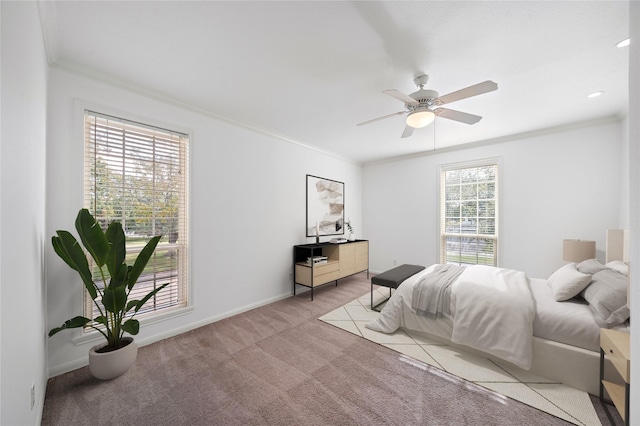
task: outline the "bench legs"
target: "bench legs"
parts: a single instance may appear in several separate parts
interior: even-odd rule
[[[372,282],[371,284],[371,309],[374,311],[379,312],[382,310],[377,308],[379,307],[379,306],[388,301],[392,294],[392,289],[393,288],[389,287],[389,297],[381,301],[374,306],[373,304],[373,300],[374,288],[373,289],[374,284]]]

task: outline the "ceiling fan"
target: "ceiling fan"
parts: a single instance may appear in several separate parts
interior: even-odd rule
[[[405,110],[363,122],[357,124],[358,126],[367,124],[393,116],[407,114],[405,129],[401,137],[405,138],[411,136],[414,129],[428,126],[437,116],[469,124],[475,124],[483,117],[467,113],[440,107],[442,105],[497,90],[497,84],[490,80],[441,96],[435,90],[425,90],[424,87],[430,78],[426,74],[415,77],[414,82],[420,89],[416,92],[406,95],[395,89],[386,90],[382,92],[405,103]]]

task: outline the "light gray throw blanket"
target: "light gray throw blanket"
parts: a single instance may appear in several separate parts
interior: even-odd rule
[[[414,287],[412,301],[412,310],[419,315],[426,316],[434,316],[439,319],[443,314],[449,315],[450,311],[450,300],[451,286],[464,270],[464,266],[445,264],[435,266],[433,271],[425,275]]]

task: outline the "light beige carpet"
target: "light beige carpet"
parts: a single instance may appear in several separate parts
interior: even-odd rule
[[[370,292],[320,317],[320,320],[398,352],[401,361],[423,363],[435,367],[453,375],[479,385],[496,393],[496,398],[508,397],[521,402],[578,425],[602,425],[587,393],[542,377],[533,375],[506,362],[501,362],[481,356],[410,331],[399,330],[392,334],[386,334],[367,329],[364,325],[377,317],[378,313],[370,309]],[[387,288],[375,290],[374,304],[388,296]]]

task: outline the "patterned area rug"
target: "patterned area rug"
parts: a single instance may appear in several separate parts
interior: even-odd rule
[[[491,390],[500,395],[511,398],[578,425],[597,426],[602,425],[587,393],[542,377],[533,375],[506,362],[496,361],[426,337],[422,334],[399,330],[392,334],[381,333],[365,328],[366,323],[376,319],[378,313],[370,309],[370,292],[359,298],[319,318],[322,321],[389,348],[420,362],[433,366],[446,372]],[[374,304],[388,296],[388,289],[376,289],[377,294],[374,298]]]

